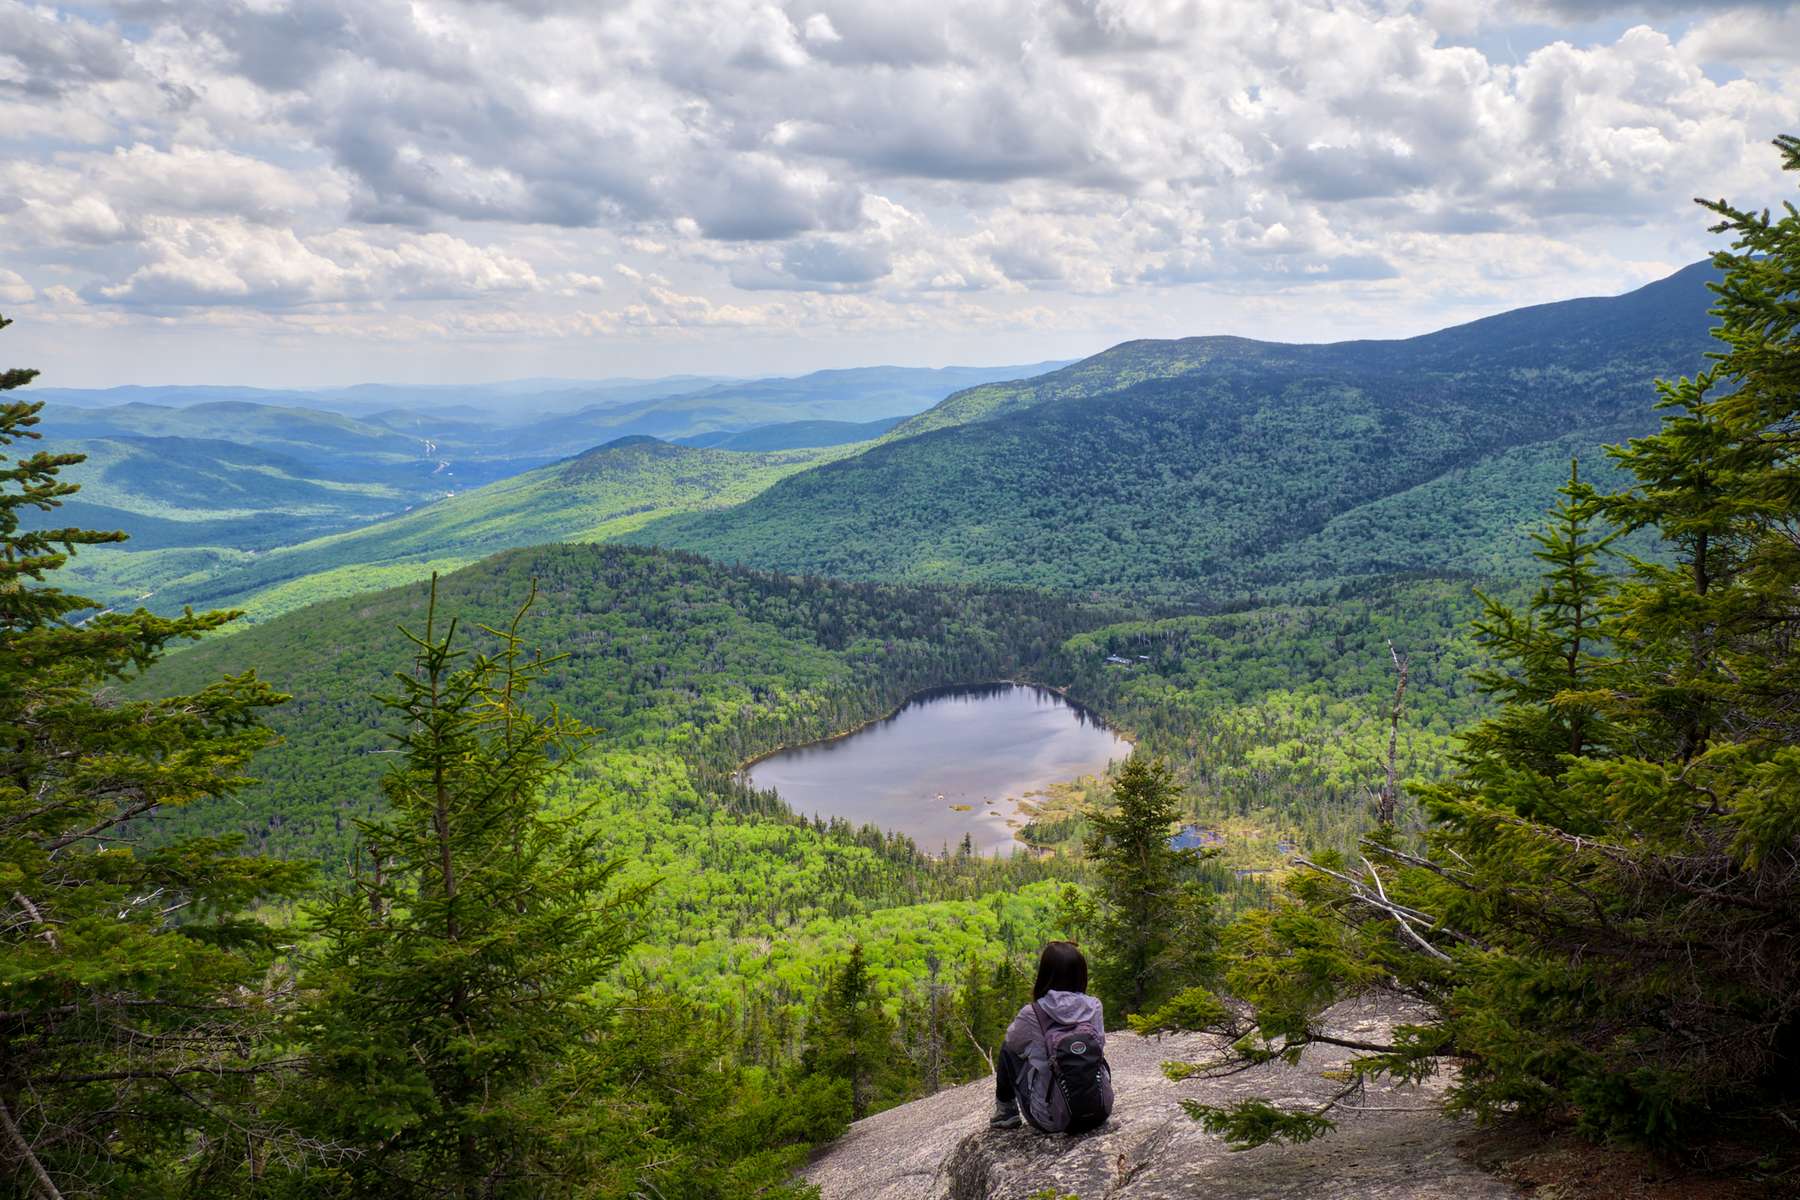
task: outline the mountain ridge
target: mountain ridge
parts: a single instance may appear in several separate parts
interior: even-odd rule
[[[890,440],[1014,411],[1053,399],[1113,392],[1122,376],[1129,382],[1175,377],[1228,364],[1325,368],[1394,366],[1397,358],[1413,353],[1416,365],[1442,366],[1451,361],[1466,367],[1491,352],[1497,342],[1515,350],[1525,343],[1535,348],[1562,347],[1571,319],[1617,332],[1622,324],[1646,315],[1666,319],[1672,294],[1709,295],[1704,285],[1717,276],[1709,260],[1703,260],[1618,296],[1586,297],[1529,305],[1406,338],[1349,340],[1319,343],[1285,343],[1231,335],[1199,335],[1170,339],[1130,339],[1061,369],[1023,380],[981,385],[953,395],[893,430]],[[1655,336],[1680,336],[1689,331],[1676,329],[1665,319],[1656,322]],[[1108,386],[1092,387],[1097,375]]]
[[[746,504],[720,513],[663,518],[628,538],[783,570],[872,578],[1004,583],[1077,590],[1112,589],[1169,600],[1217,600],[1266,588],[1304,587],[1323,574],[1282,557],[1283,549],[1362,508],[1509,453],[1538,474],[1555,459],[1581,458],[1604,477],[1603,447],[1655,427],[1653,379],[1698,370],[1710,346],[1708,264],[1697,264],[1623,296],[1554,302],[1407,339],[1304,345],[1212,338],[1128,342],[1045,377],[966,390],[896,429],[868,450],[782,481]],[[1478,496],[1447,493],[1429,548],[1434,555],[1499,557],[1508,571],[1530,571],[1528,527],[1544,505],[1517,494],[1513,507],[1469,524]],[[1374,560],[1362,570],[1379,574],[1398,565]]]

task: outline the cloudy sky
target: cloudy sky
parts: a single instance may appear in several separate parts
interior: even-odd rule
[[[177,381],[312,385],[370,380],[459,381],[538,375],[796,372],[825,366],[1017,362],[1084,355],[1126,338],[1225,332],[1295,340],[1410,334],[1538,300],[1625,290],[1702,256],[1712,243],[1695,194],[1765,204],[1796,196],[1767,141],[1800,128],[1800,3],[1618,3],[1600,0],[140,0],[59,5],[0,1],[0,311],[18,322],[0,337],[0,365],[35,365],[64,387]]]

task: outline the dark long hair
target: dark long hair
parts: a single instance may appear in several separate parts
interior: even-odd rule
[[[1076,943],[1069,941],[1052,941],[1046,944],[1041,954],[1033,990],[1033,1000],[1041,999],[1048,991],[1086,992],[1088,977],[1087,961]]]

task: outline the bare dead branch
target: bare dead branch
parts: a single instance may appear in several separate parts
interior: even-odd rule
[[[1478,940],[1442,925],[1431,915],[1398,903],[1387,898],[1377,875],[1374,889],[1360,879],[1319,865],[1303,858],[1295,857],[1295,866],[1312,870],[1345,883],[1350,889],[1351,899],[1382,912],[1393,919],[1406,936],[1430,956],[1444,962],[1451,961],[1448,955],[1425,939],[1412,924],[1416,921],[1433,931],[1443,933],[1467,944],[1481,947]]]
[[[1452,883],[1465,888],[1471,886],[1465,877],[1472,872],[1449,867],[1418,855],[1412,854],[1362,837],[1358,842],[1361,849],[1380,858],[1391,858],[1397,862],[1427,870]]]
[[[29,1171],[33,1180],[34,1190],[41,1200],[63,1200],[63,1196],[37,1157],[19,1129],[11,1111],[4,1099],[0,1097],[0,1130],[11,1152]]]
[[[1401,657],[1391,640],[1387,643],[1397,674],[1397,684],[1390,712],[1390,726],[1386,762],[1385,782],[1377,800],[1377,819],[1384,828],[1393,826],[1398,804],[1397,759],[1398,728],[1403,710],[1403,703],[1410,672],[1410,657]]]
[[[983,1048],[972,1029],[960,1015],[953,1014],[977,1052],[987,1064],[991,1074],[995,1071],[995,1065],[991,1055]]]
[[[49,1076],[31,1080],[35,1086],[63,1085],[113,1081],[148,1080],[170,1081],[178,1077],[197,1075],[218,1076],[258,1075],[296,1068],[304,1064],[304,1058],[291,1058],[243,1067],[230,1067],[203,1065],[171,1070],[128,1070]]]
[[[60,943],[51,924],[44,918],[41,912],[33,902],[21,892],[14,892],[13,899],[25,912],[30,919],[42,929],[41,937],[54,949],[60,950]]]

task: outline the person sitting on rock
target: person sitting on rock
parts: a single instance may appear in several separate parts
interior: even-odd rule
[[[1001,1130],[1019,1127],[1023,1120],[1045,1133],[1078,1133],[1101,1126],[1111,1114],[1113,1103],[1112,1077],[1104,1056],[1105,1033],[1101,1001],[1086,993],[1089,967],[1076,943],[1052,940],[1041,952],[1031,1003],[1023,1006],[1008,1028],[996,1063],[996,1107],[990,1125]]]

